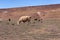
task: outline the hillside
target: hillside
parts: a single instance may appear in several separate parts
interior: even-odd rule
[[[55,13],[54,14],[49,13],[50,10],[52,12],[54,11],[54,12],[60,12],[60,4],[54,4],[54,5],[29,6],[29,7],[7,8],[7,9],[0,9],[0,18],[7,19],[10,18],[14,20],[14,19],[18,19],[19,17],[23,15],[30,15],[35,17],[36,16],[37,17],[36,14],[37,12],[40,12],[43,13],[43,14],[46,13],[46,15],[48,15],[50,17],[50,16],[53,16],[55,15],[59,17],[58,15],[60,15],[60,13],[57,13],[55,14]],[[51,14],[51,15],[50,14]],[[50,15],[50,16],[49,15]]]

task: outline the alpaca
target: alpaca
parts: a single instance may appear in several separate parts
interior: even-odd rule
[[[41,14],[41,12],[37,12],[37,13],[38,14],[40,18],[39,22],[41,19],[41,24],[43,19],[43,18]]]
[[[20,24],[21,22],[25,23],[26,22],[30,22],[31,18],[31,16],[21,16],[17,22],[17,24]]]

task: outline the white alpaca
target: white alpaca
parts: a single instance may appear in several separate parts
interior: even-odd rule
[[[20,24],[22,22],[30,22],[31,18],[31,16],[21,16],[17,22],[17,24]]]
[[[37,13],[40,18],[42,24],[42,22],[43,18],[41,12],[37,12]]]
[[[38,16],[39,14],[40,20],[42,17],[41,12],[37,12]]]

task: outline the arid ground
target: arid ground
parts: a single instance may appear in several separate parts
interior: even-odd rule
[[[55,5],[50,5],[36,6],[22,7],[18,8],[20,7],[16,8],[10,8],[4,9],[0,9],[0,40],[60,40],[60,4],[53,4]],[[29,22],[24,23],[20,23],[20,25],[17,25],[16,23],[21,16],[26,16],[27,15],[32,17],[31,22],[27,23]],[[36,13],[39,12],[42,14],[40,16]],[[42,20],[39,19],[42,18]],[[33,20],[36,19],[38,20]],[[10,22],[9,20],[10,18]]]

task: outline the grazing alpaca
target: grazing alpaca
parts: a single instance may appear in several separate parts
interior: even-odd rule
[[[17,24],[20,24],[21,22],[25,23],[26,22],[30,22],[31,18],[31,16],[22,16],[22,18],[21,16],[17,22]]]
[[[43,19],[43,18],[41,14],[43,14],[41,12],[37,12],[38,16],[39,14],[40,19],[39,22],[41,19],[41,24]]]

